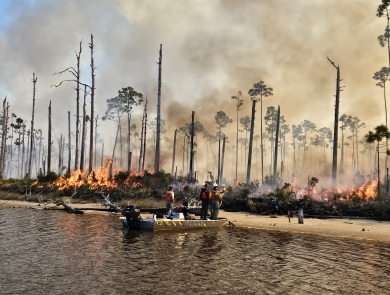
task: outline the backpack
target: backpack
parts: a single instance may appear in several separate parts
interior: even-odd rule
[[[207,200],[208,198],[208,196],[207,191],[202,191],[201,195],[201,199],[203,200]]]

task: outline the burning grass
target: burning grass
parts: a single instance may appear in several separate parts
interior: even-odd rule
[[[199,185],[186,183],[185,179],[175,182],[170,174],[163,171],[153,173],[146,171],[141,173],[122,171],[116,171],[111,177],[109,171],[110,161],[103,167],[95,170],[89,175],[79,170],[66,177],[60,177],[51,172],[47,176],[36,179],[16,179],[0,180],[0,199],[27,201],[51,200],[58,201],[65,197],[71,198],[73,203],[102,202],[102,194],[109,197],[111,202],[123,207],[130,203],[142,208],[157,208],[165,207],[164,197],[168,185],[173,184],[175,188],[175,199],[177,205],[184,201],[195,201],[199,193]],[[366,179],[359,185],[354,186],[340,185],[336,190],[321,189],[317,187],[318,179],[313,177],[305,188],[297,188],[295,184],[286,183],[279,188],[275,188],[257,183],[245,184],[239,184],[235,187],[228,187],[223,202],[222,208],[231,211],[243,211],[260,214],[287,214],[288,211],[295,212],[299,207],[303,207],[305,214],[316,216],[347,216],[374,217],[384,219],[390,219],[388,200],[376,194],[378,184],[376,180]]]

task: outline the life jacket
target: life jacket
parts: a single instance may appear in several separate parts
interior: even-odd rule
[[[168,202],[172,202],[173,201],[172,198],[172,192],[170,191],[168,191],[166,195],[166,201]]]
[[[186,206],[182,205],[180,205],[179,210],[180,213],[183,213],[183,208],[188,208]]]
[[[211,194],[211,199],[214,200],[219,200],[220,199],[218,195],[217,195],[215,191],[212,191]]]
[[[201,194],[201,199],[204,200],[208,200],[208,195],[207,191],[202,191]]]

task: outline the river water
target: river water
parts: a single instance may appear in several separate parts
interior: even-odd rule
[[[21,208],[0,208],[0,294],[390,294],[390,245],[342,239],[332,239],[315,236],[233,228],[225,228],[214,230],[205,230],[152,233],[123,229],[116,215],[92,214],[75,215],[59,211],[25,209]]]

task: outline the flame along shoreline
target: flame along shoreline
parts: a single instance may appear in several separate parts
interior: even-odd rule
[[[110,166],[112,165],[113,159],[108,159],[104,167],[94,169],[92,173],[87,176],[86,177],[87,171],[77,170],[75,171],[67,178],[61,176],[50,185],[60,190],[78,188],[84,185],[89,185],[90,189],[112,189],[135,185],[130,183],[130,178],[136,176],[143,176],[145,172],[137,172],[131,169],[129,176],[119,185],[115,180],[115,176],[119,174],[122,169],[116,168],[114,170],[113,176],[110,180]],[[301,188],[297,188],[296,180],[291,186],[287,188],[287,192],[291,194],[298,199],[308,196],[316,200],[325,201],[330,201],[335,195],[340,199],[346,199],[359,198],[368,200],[371,199],[375,199],[377,195],[377,189],[378,183],[377,179],[372,179],[366,178],[363,184],[356,188],[354,185],[339,185],[335,190],[329,189],[325,189],[319,190],[317,186]],[[268,189],[264,190],[262,186],[256,191],[257,196],[271,193],[273,189]],[[238,184],[234,182],[233,189],[237,188]],[[194,187],[199,187],[200,183],[195,183]],[[37,181],[32,184],[38,184]],[[184,182],[183,186],[188,183]]]

